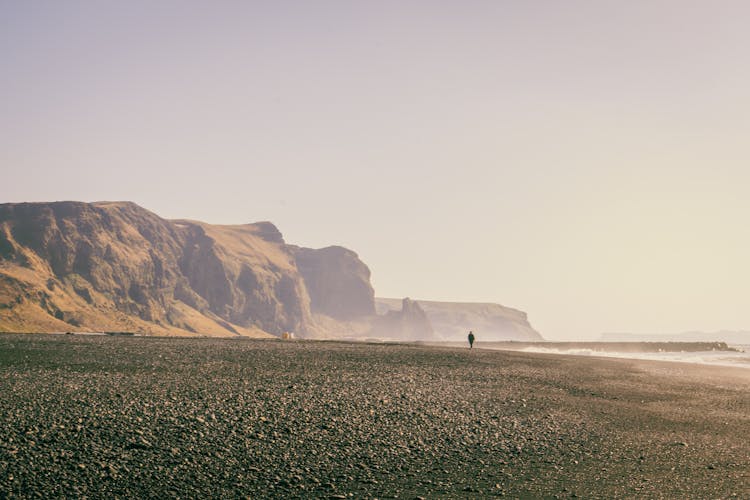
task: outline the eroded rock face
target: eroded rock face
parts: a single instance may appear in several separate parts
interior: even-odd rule
[[[378,338],[407,341],[428,340],[438,340],[429,319],[418,303],[408,298],[404,298],[401,303],[401,310],[390,310],[375,320],[370,336]]]
[[[287,245],[278,229],[269,222],[229,226],[211,225],[189,220],[166,220],[130,202],[106,202],[100,203],[60,202],[0,204],[0,331],[39,332],[85,331],[119,331],[165,335],[233,335],[264,336],[293,332],[298,336],[434,340],[464,339],[467,331],[472,328],[481,340],[541,340],[528,323],[525,313],[494,304],[458,304],[378,299],[377,310],[368,267],[351,250],[336,246],[316,250]]]
[[[289,330],[304,336],[311,321],[308,296],[301,277],[291,262],[292,256],[279,231],[270,223],[251,224],[240,226],[214,226],[200,223],[181,221],[186,233],[185,249],[180,260],[180,267],[193,291],[206,302],[210,311],[226,321],[242,326],[256,326],[275,335]]]
[[[180,235],[170,223],[132,204],[104,204],[100,206],[74,202],[9,204],[0,206],[0,231],[14,249],[4,256],[5,260],[29,270],[61,290],[69,290],[89,303],[98,303],[139,317],[147,321],[165,321],[167,313],[165,294],[158,291],[173,288],[179,276],[176,260],[182,246]],[[68,310],[67,300],[59,306]]]
[[[297,266],[304,279],[311,301],[312,311],[340,320],[347,321],[375,314],[374,291],[370,283],[370,270],[359,258],[355,252],[339,246],[333,246],[321,249],[295,248],[294,252]]]
[[[466,303],[429,301],[417,300],[419,304],[429,319],[436,335],[442,340],[451,341],[465,341],[467,334],[471,330],[476,334],[477,340],[486,341],[501,341],[505,340],[526,341],[540,341],[544,338],[531,326],[525,312],[498,304],[488,303]],[[386,314],[390,311],[397,311],[401,301],[397,299],[385,298],[376,298],[376,306],[379,314]]]
[[[0,205],[0,307],[0,330],[53,331],[72,329],[117,329],[153,333],[254,334],[261,330],[275,334],[291,330],[303,336],[311,323],[308,295],[290,249],[285,244],[280,232],[270,222],[237,226],[216,226],[190,221],[167,221],[132,203],[97,203],[61,202],[9,204]]]

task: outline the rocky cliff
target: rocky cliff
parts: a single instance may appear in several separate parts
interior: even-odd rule
[[[322,249],[293,248],[297,266],[305,282],[311,301],[312,311],[340,320],[349,321],[368,316],[375,316],[374,291],[370,283],[370,270],[358,257],[355,252],[339,246],[333,246]]]
[[[312,314],[310,296],[297,264],[298,256],[306,273],[313,279],[314,306],[337,317],[375,310],[371,298],[368,306],[369,270],[352,253],[343,249],[314,251],[286,245],[280,232],[269,222],[224,227],[186,220],[168,221],[132,203],[99,203],[60,202],[0,204],[0,331],[123,331],[156,334],[192,334],[265,336],[291,330],[301,336],[321,334]],[[363,292],[352,295],[353,311],[347,310],[348,305],[336,306],[337,297],[347,296],[350,286]],[[307,265],[320,259],[324,269],[319,272]],[[343,273],[335,271],[337,255],[342,258]],[[344,276],[346,283],[336,283],[337,276]]]
[[[388,340],[407,341],[420,341],[439,340],[428,317],[420,304],[408,298],[400,300],[401,305],[400,309],[389,309],[375,319],[372,330],[367,334],[370,337]]]
[[[468,331],[472,330],[480,341],[500,341],[505,340],[534,341],[543,340],[542,336],[531,326],[524,312],[497,304],[485,303],[462,303],[429,301],[417,300],[429,320],[437,338],[447,341],[465,341]],[[400,299],[376,298],[376,309],[379,314],[386,314],[390,311],[398,310],[401,303]]]
[[[268,336],[291,332],[300,337],[327,338],[375,338],[405,340],[450,340],[464,337],[466,329],[473,329],[485,340],[538,340],[542,338],[528,324],[525,313],[493,304],[456,304],[379,298],[377,311],[368,268],[353,251],[334,246],[315,250],[286,244],[279,230],[269,222],[227,226],[184,220],[166,220],[130,202],[57,202],[0,204],[0,331],[33,332],[124,332],[163,335]]]

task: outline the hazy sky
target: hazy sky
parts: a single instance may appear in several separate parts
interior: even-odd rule
[[[214,223],[275,222],[288,242],[316,247],[338,244],[354,249],[370,267],[377,295],[444,300],[497,302],[527,311],[533,325],[548,339],[593,338],[606,331],[673,332],[694,329],[750,329],[750,1],[632,1],[222,1],[0,1],[0,201],[131,200],[167,218],[192,218]]]

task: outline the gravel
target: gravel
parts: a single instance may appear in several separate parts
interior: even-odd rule
[[[707,498],[750,497],[750,381],[741,370],[726,375],[704,367],[698,373],[678,365],[423,346],[326,342],[33,335],[0,335],[0,497],[187,498],[480,498],[498,496],[533,498]]]

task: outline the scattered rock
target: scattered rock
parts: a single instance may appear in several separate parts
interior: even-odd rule
[[[0,470],[0,497],[83,497],[95,491],[116,491],[124,497],[173,496],[193,497],[308,498],[450,498],[499,496],[544,498],[584,491],[591,497],[676,496],[688,490],[696,497],[727,497],[740,490],[750,445],[737,440],[727,449],[724,440],[750,432],[745,416],[750,410],[743,392],[727,386],[696,401],[697,389],[681,379],[659,378],[650,386],[642,371],[620,371],[621,361],[553,359],[532,355],[407,346],[334,343],[123,338],[80,336],[0,336]],[[659,441],[648,428],[650,415],[622,401],[639,401],[647,388],[650,401],[667,395],[659,406],[679,405],[679,432],[695,438],[690,446],[680,441]],[[618,392],[624,395],[620,402],[587,395]],[[716,410],[726,414],[718,431],[710,419]],[[678,463],[680,481],[665,472]],[[717,480],[718,463],[728,471]],[[165,359],[180,361],[162,369]],[[658,426],[671,425],[665,417]]]

